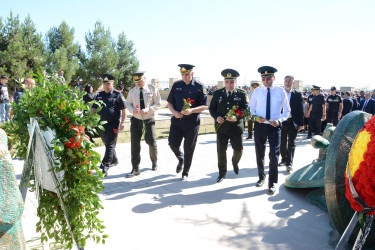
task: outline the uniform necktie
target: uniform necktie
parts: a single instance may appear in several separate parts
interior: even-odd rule
[[[228,98],[231,97],[231,91],[229,91],[228,94]]]
[[[145,105],[143,95],[143,88],[140,88],[140,109],[145,109]]]
[[[271,103],[270,96],[270,88],[267,88],[268,92],[267,91],[267,96],[266,111],[266,119],[269,120],[270,120],[270,107],[271,109],[270,104],[271,106],[270,101]]]

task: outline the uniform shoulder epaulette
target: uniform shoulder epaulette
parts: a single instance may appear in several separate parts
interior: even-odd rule
[[[154,89],[156,89],[155,86],[151,85],[153,84],[148,84],[149,88]]]
[[[131,90],[136,87],[134,86],[129,89],[130,90]]]
[[[199,80],[194,79],[194,82],[199,84],[203,86],[204,84]]]
[[[121,91],[114,89],[112,90],[117,93],[121,93]]]

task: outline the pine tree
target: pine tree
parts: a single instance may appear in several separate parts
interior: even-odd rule
[[[38,34],[34,24],[29,15],[22,24],[18,15],[15,17],[11,11],[10,16],[6,21],[5,24],[1,23],[0,28],[1,28],[0,47],[0,74],[4,74],[8,76],[8,86],[13,87],[19,83],[25,78],[32,77],[33,73],[42,65],[44,64],[43,55],[43,45],[41,37],[41,34]]]
[[[139,66],[139,62],[135,54],[136,52],[133,41],[127,40],[126,36],[123,31],[118,37],[116,51],[118,55],[119,60],[114,74],[120,84],[121,80],[126,87],[130,87],[133,83],[132,79],[131,74],[137,71]]]
[[[47,56],[47,70],[52,74],[60,72],[61,70],[64,71],[64,76],[67,84],[74,80],[72,77],[75,76],[79,68],[79,60],[77,55],[79,51],[79,47],[78,43],[73,43],[74,37],[74,28],[70,28],[64,20],[59,27],[52,27],[48,32],[46,38],[48,55]]]
[[[83,63],[84,71],[86,75],[84,76],[88,81],[98,87],[101,83],[100,76],[105,73],[114,74],[118,64],[119,60],[118,54],[116,52],[115,47],[115,43],[108,28],[107,31],[100,21],[96,21],[94,31],[86,33],[85,37],[86,45],[86,53],[85,57],[86,59]]]

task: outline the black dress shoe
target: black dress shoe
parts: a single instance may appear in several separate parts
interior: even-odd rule
[[[287,164],[286,169],[288,172],[292,172],[293,170],[292,166],[288,165]]]
[[[237,176],[239,174],[239,170],[238,165],[234,165],[233,167],[234,171],[236,174]]]
[[[276,189],[274,185],[273,184],[270,188],[269,186],[269,193],[274,194],[276,191]]]
[[[128,178],[132,178],[132,177],[140,175],[140,172],[138,168],[138,170],[136,169],[132,169],[131,173],[127,174],[126,178],[127,177]]]
[[[106,177],[108,176],[108,168],[104,167],[102,170],[102,172],[105,178]]]
[[[225,177],[226,176],[220,176],[220,174],[217,178],[217,183],[219,183],[223,181]]]
[[[256,184],[256,187],[260,187],[264,184],[264,180],[258,180]]]
[[[187,181],[188,180],[188,176],[187,175],[183,175],[181,179],[181,181]]]
[[[312,137],[311,136],[307,136],[306,139],[311,139]]]
[[[155,171],[156,171],[158,167],[156,163],[155,163],[153,164],[152,165],[152,170]]]
[[[176,173],[180,173],[182,171],[183,167],[183,161],[179,161],[179,162],[176,169]]]

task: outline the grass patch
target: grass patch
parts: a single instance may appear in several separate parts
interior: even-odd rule
[[[123,131],[121,132],[120,132],[117,139],[117,143],[129,143],[130,141],[130,131]],[[215,133],[215,129],[213,125],[201,125],[200,127],[199,134],[210,134]],[[168,138],[169,134],[169,128],[164,128],[166,129],[156,129],[156,138],[159,139],[164,139]],[[95,143],[97,147],[102,146],[104,145],[101,139],[102,138],[94,138]],[[142,136],[142,140],[144,140],[144,136]]]

